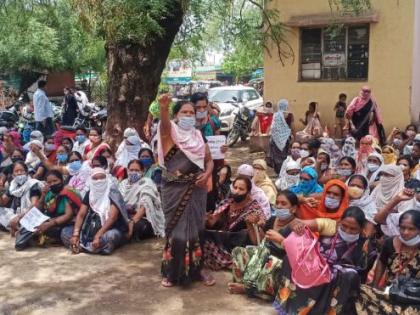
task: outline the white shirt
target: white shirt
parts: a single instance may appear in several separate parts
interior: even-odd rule
[[[37,89],[33,96],[34,114],[35,118],[34,116],[36,122],[41,122],[48,118],[52,118],[54,116],[51,103],[50,103],[48,98],[45,93],[42,89]]]

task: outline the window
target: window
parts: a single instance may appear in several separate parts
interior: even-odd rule
[[[352,80],[366,80],[368,77],[368,58],[369,36],[369,25],[361,25],[357,26],[347,26],[333,32],[330,31],[326,28],[307,28],[301,29],[301,61],[300,80],[325,80],[329,81]]]

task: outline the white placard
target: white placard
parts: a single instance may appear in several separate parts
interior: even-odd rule
[[[30,232],[35,232],[36,228],[49,219],[51,219],[49,217],[43,214],[40,210],[35,207],[34,207],[28,211],[23,217],[20,221],[20,225]]]
[[[224,159],[225,155],[225,154],[221,152],[221,147],[226,144],[226,136],[222,135],[217,135],[219,136],[210,136],[206,137],[211,154],[213,160]]]
[[[8,208],[0,207],[0,226],[1,224],[4,228],[9,229],[10,227],[10,222],[16,215],[13,210],[14,209]]]

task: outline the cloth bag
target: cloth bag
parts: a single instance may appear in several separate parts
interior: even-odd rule
[[[294,283],[300,287],[305,289],[321,285],[330,282],[332,277],[330,269],[328,264],[324,257],[320,253],[318,238],[306,227],[303,235],[299,236],[293,231],[283,242],[292,271],[291,277]]]

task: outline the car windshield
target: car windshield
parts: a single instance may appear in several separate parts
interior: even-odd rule
[[[238,102],[239,100],[239,91],[237,90],[209,90],[209,100],[212,102],[235,102],[234,97]]]

